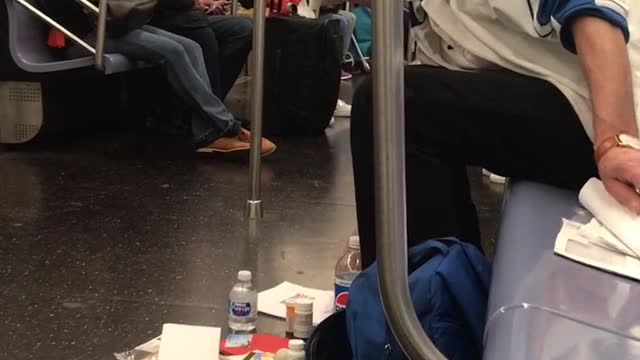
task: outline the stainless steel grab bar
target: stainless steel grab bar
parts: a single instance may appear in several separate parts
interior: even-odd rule
[[[249,197],[246,207],[246,214],[249,219],[257,219],[263,216],[260,181],[262,124],[263,120],[262,114],[263,108],[264,72],[265,33],[266,15],[266,4],[265,0],[256,0],[254,4],[253,58],[253,64],[251,72],[252,76],[252,86],[251,127],[250,171]]]
[[[374,115],[376,207],[377,257],[379,268],[379,283],[383,307],[391,329],[408,358],[413,359],[446,360],[426,335],[416,315],[411,301],[408,284],[407,255],[405,165],[404,91],[403,24],[403,2],[396,0],[373,0],[372,4],[374,27],[374,63],[373,71],[374,93]]]
[[[107,0],[99,0],[98,11],[97,34],[96,40],[95,65],[97,70],[103,72],[104,70],[104,48],[106,32],[107,5]]]
[[[237,15],[238,0],[232,0],[231,3],[231,15],[235,16],[236,15]]]
[[[92,3],[87,0],[75,0],[86,8],[90,10],[95,14],[98,14],[99,12],[99,8]]]

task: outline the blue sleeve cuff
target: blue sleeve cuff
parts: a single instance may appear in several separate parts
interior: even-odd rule
[[[581,16],[592,16],[600,18],[609,22],[615,26],[621,29],[627,42],[629,42],[630,34],[626,18],[621,14],[615,10],[590,3],[576,6],[553,16],[560,25],[561,23],[560,38],[563,45],[567,50],[575,54],[577,52],[571,25],[574,18]]]

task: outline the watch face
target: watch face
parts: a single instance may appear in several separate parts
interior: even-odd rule
[[[619,137],[620,142],[624,145],[630,147],[634,149],[640,150],[640,139],[637,138],[626,134],[620,134]]]

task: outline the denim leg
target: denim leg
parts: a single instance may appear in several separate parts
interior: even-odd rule
[[[347,11],[341,10],[337,13],[346,19],[346,28],[344,32],[344,51],[343,55],[346,55],[348,53],[352,38],[355,29],[357,17],[352,13]]]
[[[119,38],[108,38],[105,44],[106,52],[117,52],[136,60],[165,63],[167,69],[169,82],[193,113],[192,132],[194,144],[199,147],[207,145],[223,136],[232,136],[237,134],[240,126],[221,100],[212,93],[201,51],[196,43],[188,39],[146,25],[144,28],[135,30]]]
[[[186,54],[194,69],[200,78],[205,84],[208,89],[211,90],[211,86],[208,75],[201,47],[194,41],[174,33],[150,26],[144,26],[143,30],[156,35],[170,39],[182,45],[185,50]]]
[[[177,68],[177,83],[182,84],[187,86],[187,92],[195,92],[194,97],[202,110],[204,110],[204,114],[199,115],[195,112],[192,121],[192,130],[194,143],[197,147],[208,145],[219,137],[233,135],[237,134],[240,128],[240,123],[235,120],[222,101],[213,93],[201,47],[196,42],[181,36],[159,29],[147,25],[143,29],[148,32],[174,41],[182,46],[201,84],[205,86],[206,93],[200,86],[190,87],[190,82],[180,81],[180,78],[186,76]],[[212,128],[211,120],[213,120],[215,126]]]
[[[221,55],[219,47],[219,42],[213,30],[207,27],[203,27],[201,28],[187,28],[176,30],[176,33],[197,42],[201,47],[205,62],[210,83],[214,94],[224,101],[224,95],[222,91],[221,73],[224,71],[220,63],[221,59]]]
[[[251,18],[238,16],[213,16],[210,20],[209,28],[213,31],[218,42],[220,52],[221,84],[221,98],[224,99],[232,88],[246,63],[249,54],[252,48],[253,22]]]
[[[348,19],[338,14],[332,13],[324,13],[319,16],[319,20],[327,22],[333,20],[339,21],[340,25],[340,31],[342,35],[343,41],[343,49],[345,43],[349,44],[350,36],[352,36],[348,33],[349,29]],[[344,51],[343,56],[346,56],[346,51]]]

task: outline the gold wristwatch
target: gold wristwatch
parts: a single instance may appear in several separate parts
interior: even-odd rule
[[[640,139],[636,137],[624,133],[620,133],[620,134],[608,137],[603,140],[595,149],[594,155],[596,163],[599,163],[602,158],[612,149],[618,147],[640,150]]]

